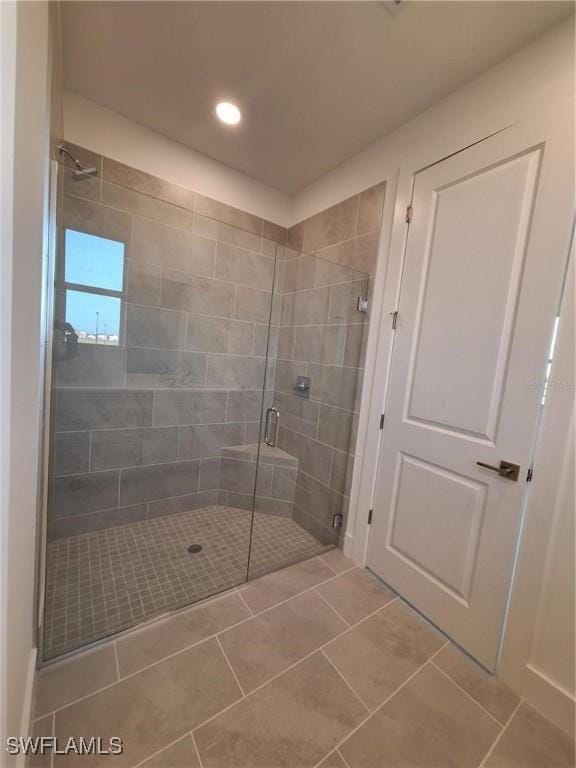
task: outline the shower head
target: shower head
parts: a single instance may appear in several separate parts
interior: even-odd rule
[[[79,181],[85,178],[94,178],[98,176],[98,171],[95,167],[91,168],[86,168],[75,158],[67,147],[62,142],[57,147],[59,154],[64,154],[70,158],[74,164],[76,169],[73,172],[72,177],[74,181]]]
[[[87,177],[94,178],[98,177],[98,170],[95,168],[84,168],[73,171],[72,178],[74,182],[79,181]]]

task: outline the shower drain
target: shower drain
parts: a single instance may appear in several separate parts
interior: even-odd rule
[[[203,550],[202,549],[202,545],[196,544],[191,544],[187,549],[188,553],[194,554],[198,553]]]

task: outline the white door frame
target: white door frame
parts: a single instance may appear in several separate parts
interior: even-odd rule
[[[437,148],[427,146],[415,148],[411,157],[402,159],[395,178],[388,180],[385,201],[374,289],[373,314],[368,337],[365,372],[362,393],[363,408],[360,414],[357,443],[351,492],[351,502],[348,523],[344,541],[344,552],[360,566],[365,566],[369,531],[368,516],[374,497],[381,438],[379,423],[386,399],[390,372],[393,335],[390,314],[397,308],[408,231],[406,212],[410,203],[417,173],[501,131],[516,127],[508,124],[488,132],[471,142],[454,140],[453,149],[439,157]],[[563,129],[562,119],[550,120],[545,116],[525,116],[519,125],[529,123],[532,129],[540,129],[541,137],[552,136]]]
[[[506,683],[526,697],[534,706],[573,737],[576,706],[572,680],[561,677],[554,663],[555,647],[550,648],[546,640],[550,620],[546,612],[548,604],[555,600],[554,570],[559,563],[566,579],[575,580],[574,539],[561,540],[566,534],[566,519],[574,514],[575,474],[574,454],[576,422],[574,404],[574,391],[576,312],[576,257],[573,238],[570,262],[559,312],[560,320],[551,376],[536,454],[534,480],[520,540],[513,591],[510,600],[506,634],[503,645],[499,674]],[[566,610],[565,621],[574,623],[575,606]],[[570,603],[569,591],[565,601]]]

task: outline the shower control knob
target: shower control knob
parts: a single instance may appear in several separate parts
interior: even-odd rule
[[[296,382],[294,386],[295,394],[302,397],[309,397],[310,393],[311,381],[309,377],[303,376],[298,376]]]

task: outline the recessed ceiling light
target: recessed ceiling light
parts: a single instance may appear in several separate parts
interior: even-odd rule
[[[217,104],[215,111],[217,116],[220,121],[228,125],[235,125],[239,123],[241,119],[241,113],[238,107],[232,103],[228,102],[221,102]]]

